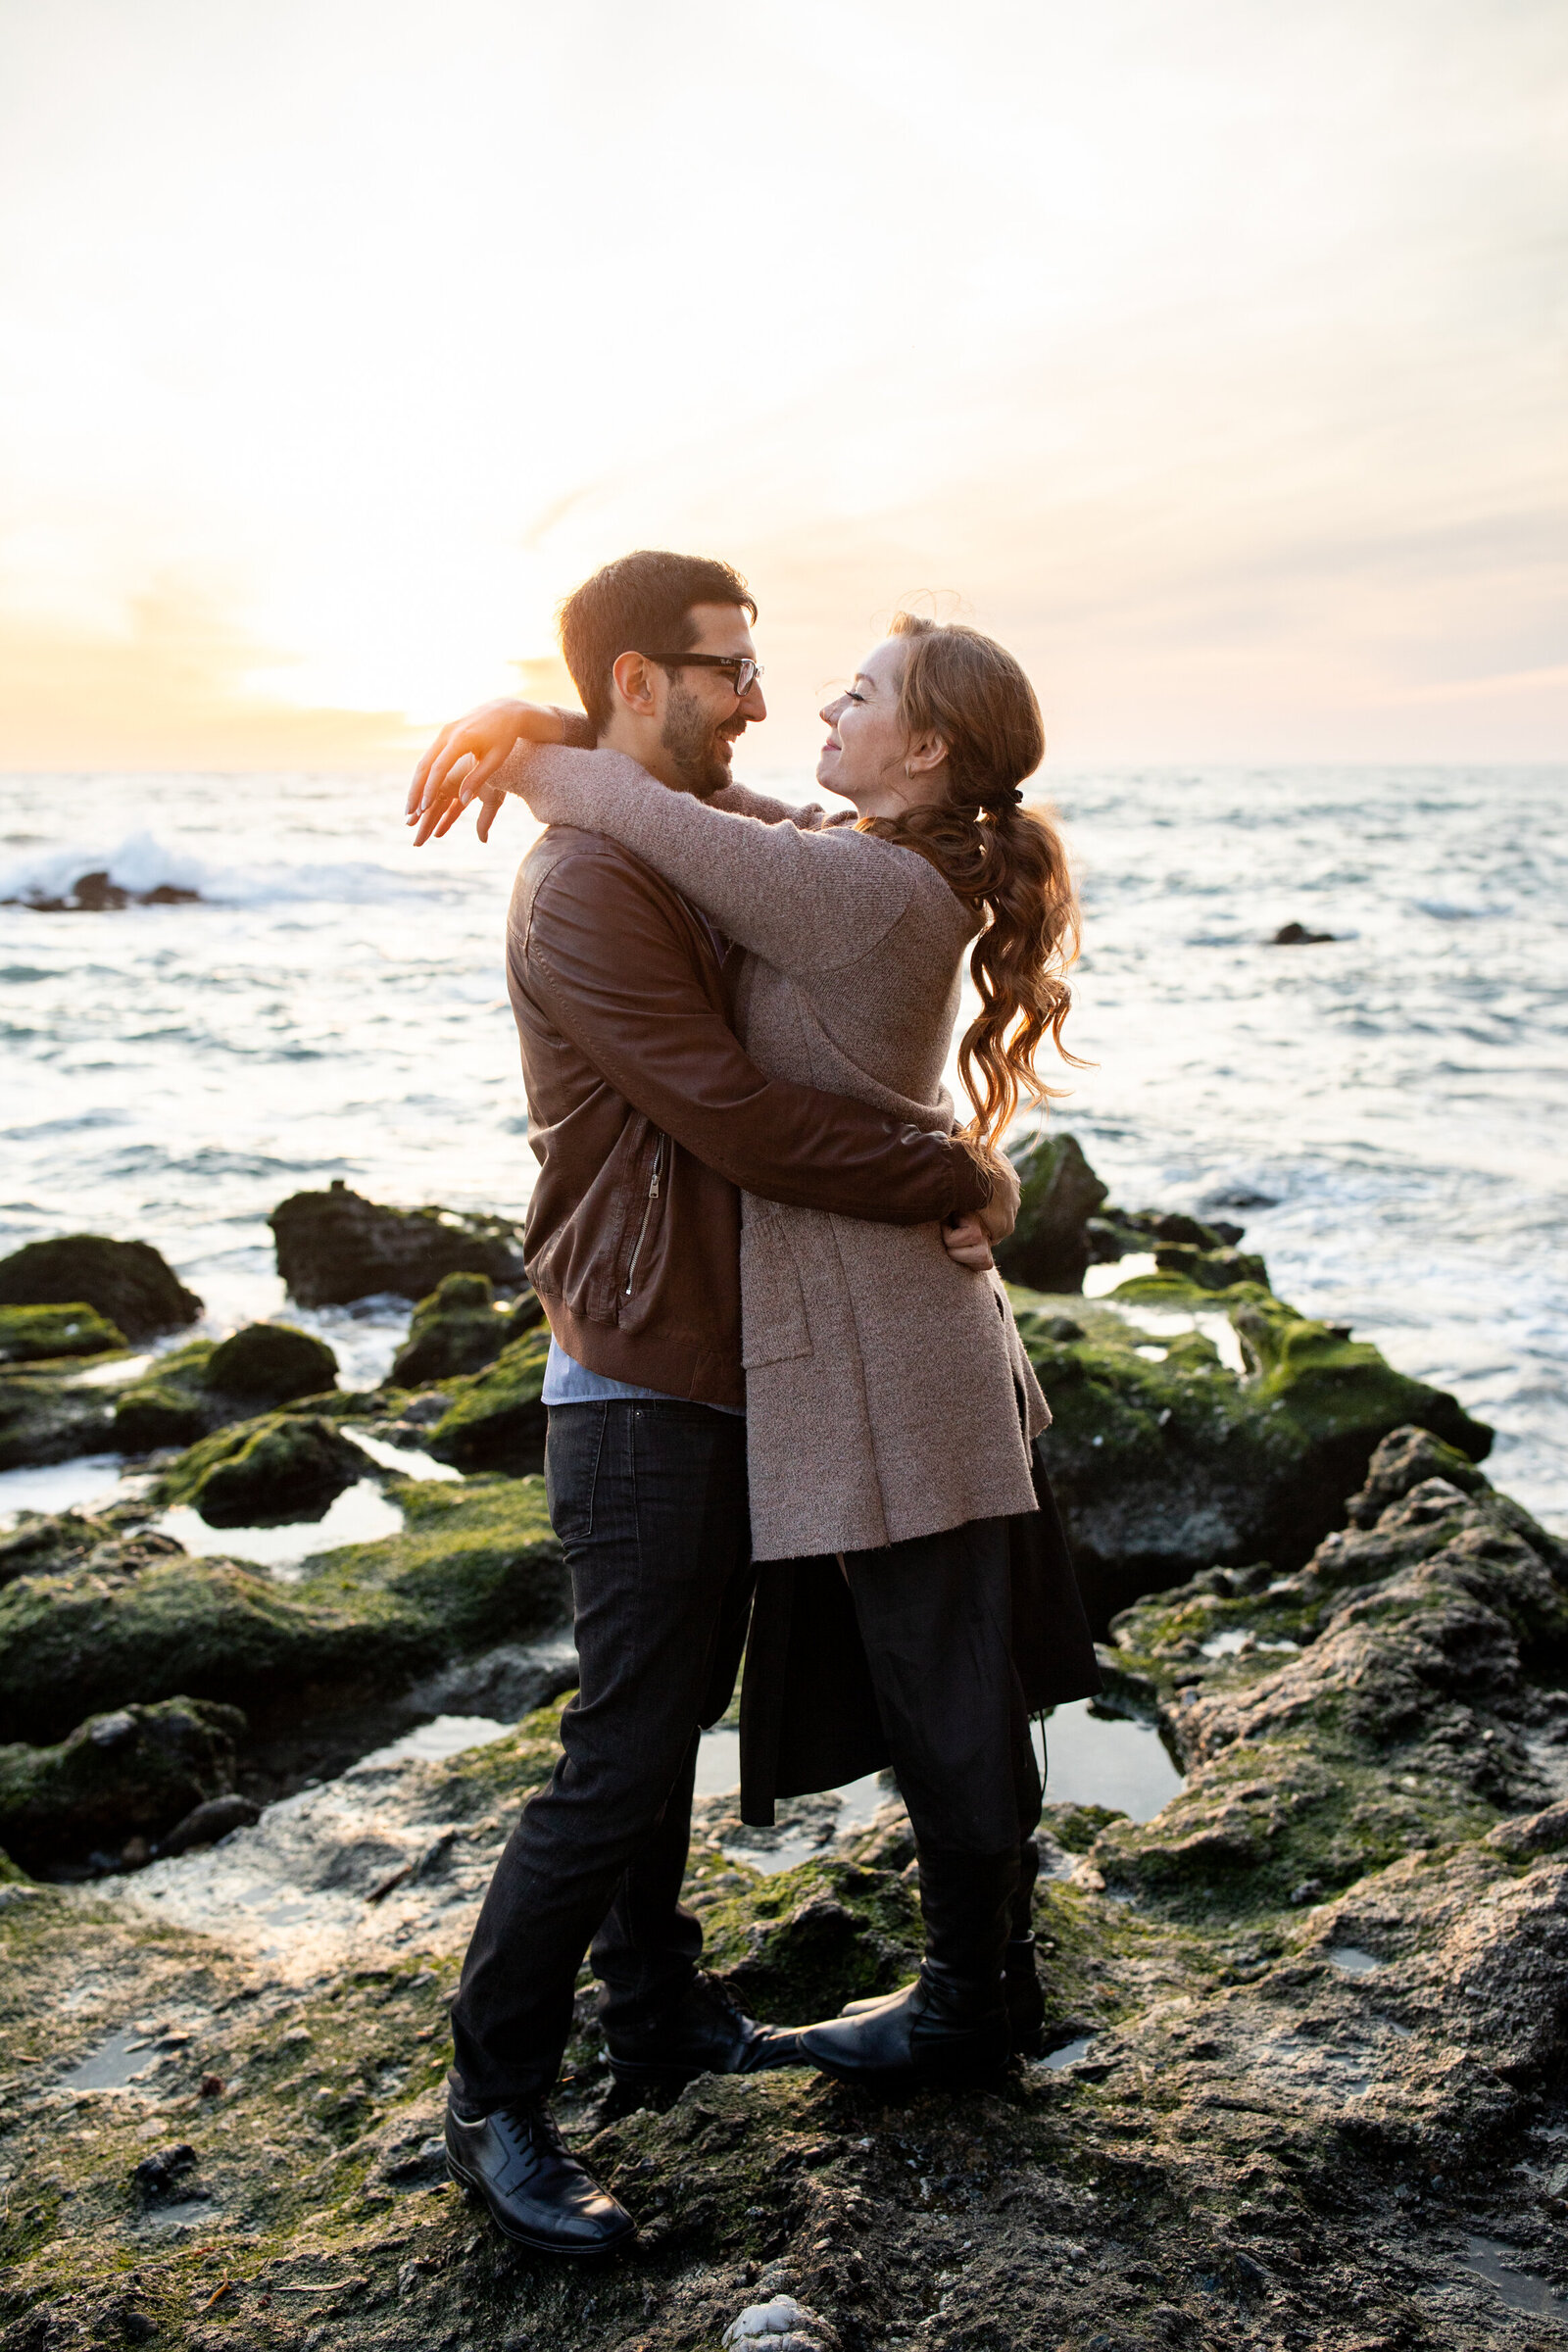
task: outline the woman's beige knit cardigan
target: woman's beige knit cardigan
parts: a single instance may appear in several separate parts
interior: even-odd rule
[[[998,1276],[964,1269],[948,1256],[937,1225],[895,1227],[744,1197],[740,1251],[753,1547],[759,1560],[874,1548],[990,1517],[1033,1510],[1036,1501],[1020,1419],[1020,1389],[1031,1440],[1050,1420]],[[729,787],[715,807],[664,787],[621,754],[518,746],[498,780],[524,795],[538,819],[605,833],[647,860],[747,953],[735,988],[737,1029],[750,1054],[765,1072],[878,1104],[899,1120],[950,1132],[955,1112],[942,1078],[959,1001],[961,956],[979,924],[924,858],[852,827]]]

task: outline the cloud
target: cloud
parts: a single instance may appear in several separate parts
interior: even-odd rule
[[[373,768],[400,765],[416,740],[400,713],[291,706],[254,687],[253,672],[279,663],[277,651],[250,639],[211,598],[179,579],[166,578],[129,600],[122,628],[90,627],[0,614],[0,767],[18,771],[69,771],[97,766],[241,769],[316,766]]]

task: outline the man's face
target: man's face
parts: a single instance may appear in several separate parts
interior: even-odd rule
[[[749,723],[762,721],[767,713],[760,683],[755,678],[746,696],[737,699],[732,678],[721,671],[698,665],[676,668],[669,676],[662,716],[660,743],[684,789],[705,800],[730,783],[733,746]],[[691,653],[756,660],[756,650],[745,612],[739,607],[704,605],[692,608],[691,619],[698,631]]]

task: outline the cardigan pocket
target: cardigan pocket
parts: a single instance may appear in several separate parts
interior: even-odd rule
[[[811,1354],[811,1340],[797,1256],[789,1237],[785,1216],[776,1208],[771,1213],[748,1219],[743,1226],[740,1247],[743,1367],[747,1369]]]

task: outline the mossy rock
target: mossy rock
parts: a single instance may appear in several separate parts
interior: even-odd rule
[[[320,1518],[337,1495],[375,1468],[369,1456],[324,1418],[316,1415],[273,1414],[220,1431],[197,1444],[164,1473],[155,1492],[164,1503],[191,1503],[209,1525],[221,1528]]]
[[[233,1789],[236,1743],[247,1728],[239,1709],[182,1695],[153,1705],[135,1704],[88,1719],[56,1746],[0,1745],[0,1838],[27,1868],[102,1846],[114,1851],[133,1833],[156,1838],[198,1804]]]
[[[74,1387],[56,1373],[31,1370],[0,1374],[0,1470],[58,1462],[88,1453],[109,1450],[114,1445],[112,1400],[102,1389]]]
[[[1174,1274],[1125,1282],[1103,1302],[1014,1293],[1020,1332],[1052,1407],[1054,1421],[1042,1444],[1096,1627],[1140,1594],[1184,1582],[1202,1568],[1270,1560],[1279,1570],[1298,1567],[1344,1515],[1345,1497],[1360,1486],[1375,1447],[1393,1429],[1415,1422],[1475,1457],[1485,1456],[1492,1435],[1443,1393],[1396,1372],[1373,1347],[1345,1340],[1249,1282],[1217,1295]],[[1173,1334],[1140,1326],[1139,1306],[1229,1320],[1247,1367],[1241,1374],[1223,1362],[1213,1339],[1200,1329]],[[1066,1324],[1083,1333],[1076,1339],[1057,1336]]]
[[[394,1693],[420,1672],[506,1638],[526,1639],[561,1622],[569,1610],[569,1590],[539,1479],[466,1484],[392,1481],[387,1489],[406,1513],[400,1535],[318,1555],[289,1586],[222,1558],[158,1557],[130,1572],[103,1573],[92,1555],[55,1573],[23,1575],[0,1591],[0,1721],[24,1740],[59,1740],[91,1713],[181,1694],[241,1705],[251,1716],[302,1714],[359,1696]]]
[[[1256,1253],[1243,1252],[1231,1247],[1199,1247],[1163,1244],[1153,1251],[1158,1273],[1179,1276],[1205,1292],[1223,1292],[1245,1282],[1267,1288],[1268,1278],[1264,1259]]]
[[[94,1356],[124,1349],[127,1342],[118,1328],[89,1305],[79,1301],[55,1305],[0,1306],[0,1363],[18,1363]]]
[[[390,1382],[407,1390],[479,1372],[497,1359],[505,1348],[543,1323],[543,1309],[531,1289],[513,1304],[496,1305],[493,1284],[484,1275],[462,1272],[448,1275],[431,1295],[416,1304],[409,1336],[391,1367]]]
[[[1348,1504],[1349,1530],[1329,1535],[1297,1576],[1213,1570],[1121,1613],[1113,1624],[1117,1680],[1141,1689],[1190,1776],[1186,1788],[1150,1823],[1109,1823],[1092,1846],[1093,1861],[1114,1886],[1133,1887],[1184,1919],[1290,1910],[1350,1885],[1417,1848],[1436,1852],[1489,1833],[1498,1820],[1546,1801],[1555,1788],[1531,1747],[1537,1702],[1520,1689],[1522,1659],[1555,1686],[1568,1662],[1568,1549],[1491,1487],[1471,1462],[1421,1428],[1396,1430],[1376,1449],[1365,1488]]]
[[[84,1301],[133,1343],[191,1323],[202,1311],[202,1301],[181,1284],[159,1251],[143,1242],[123,1242],[94,1234],[77,1234],[28,1244],[0,1261],[0,1305],[68,1305]]]
[[[511,1220],[433,1207],[406,1210],[374,1203],[335,1180],[327,1193],[300,1193],[281,1202],[269,1219],[274,1235],[278,1269],[292,1298],[306,1307],[349,1301],[386,1291],[416,1300],[425,1298],[452,1272],[471,1272],[508,1285],[523,1281],[521,1230]]]
[[[322,1340],[290,1326],[262,1322],[243,1327],[215,1348],[207,1360],[203,1378],[208,1389],[239,1397],[281,1403],[298,1397],[318,1396],[336,1387],[338,1364],[333,1350]]]
[[[542,1466],[548,1414],[541,1400],[550,1338],[548,1327],[541,1324],[504,1348],[494,1364],[475,1376],[441,1383],[452,1402],[429,1436],[426,1448],[434,1457],[465,1470],[491,1469],[523,1475]]]
[[[1093,1253],[1086,1223],[1104,1200],[1108,1190],[1091,1168],[1072,1134],[1042,1134],[1012,1156],[1021,1182],[1020,1207],[1014,1232],[995,1250],[996,1264],[1006,1280],[1053,1293],[1078,1293]]]
[[[220,1410],[205,1386],[205,1368],[213,1350],[213,1342],[198,1342],[159,1359],[148,1375],[116,1392],[112,1401],[114,1443],[120,1450],[135,1455],[192,1444],[209,1432]]]
[[[118,1575],[138,1569],[157,1558],[180,1553],[183,1547],[172,1539],[127,1517],[128,1511],[146,1508],[138,1503],[113,1505],[103,1513],[73,1511],[58,1514],[21,1513],[17,1525],[0,1537],[0,1587],[21,1576],[53,1573],[90,1558],[104,1572]]]

